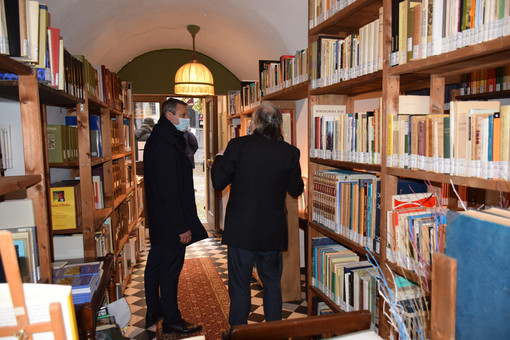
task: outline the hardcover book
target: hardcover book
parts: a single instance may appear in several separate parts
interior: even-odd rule
[[[76,229],[81,226],[81,216],[80,181],[63,181],[51,184],[50,192],[51,198],[51,217],[53,230]]]

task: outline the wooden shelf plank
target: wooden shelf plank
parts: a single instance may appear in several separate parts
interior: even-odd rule
[[[27,65],[17,61],[5,55],[0,55],[0,72],[13,73],[19,75],[28,75],[32,74],[32,72],[31,68]]]
[[[475,69],[496,67],[508,64],[510,57],[510,36],[506,36],[494,40],[466,47],[438,55],[427,57],[426,59],[414,60],[402,65],[395,66],[388,69],[388,75],[402,75],[412,73],[419,73],[443,75],[443,76],[470,72]]]
[[[375,172],[381,172],[381,165],[377,164],[369,164],[350,162],[340,161],[327,159],[315,158],[310,158],[310,161],[314,163],[329,166],[342,168],[346,168],[354,170],[366,171]]]
[[[388,167],[386,173],[390,175],[415,179],[426,180],[439,183],[450,183],[450,180],[455,185],[467,186],[476,188],[494,190],[506,192],[510,192],[510,181],[494,180],[471,177],[454,176],[450,175],[437,173],[418,170],[412,170],[397,168],[392,168]]]
[[[319,88],[310,90],[310,95],[335,94],[344,94],[351,95],[360,94],[368,92],[377,91],[382,90],[382,70],[376,72],[365,75],[352,79],[344,81],[339,82],[334,84]]]
[[[113,209],[111,208],[104,208],[106,209],[95,210],[94,213],[94,229],[96,230],[101,227],[104,222],[108,216],[112,213]]]
[[[347,247],[353,251],[363,255],[367,257],[368,251],[363,246],[357,243],[342,235],[336,233],[320,225],[313,221],[309,221],[309,226],[325,236],[326,236]],[[380,262],[380,256],[372,251],[372,254],[377,261]]]
[[[66,93],[65,92],[40,83],[38,83],[39,93],[39,99],[40,103],[53,106],[66,107],[72,107],[80,103],[84,103],[84,100],[73,96]],[[0,93],[3,98],[19,101],[19,92],[18,81],[8,81],[2,80],[0,83]]]
[[[263,96],[260,100],[297,100],[307,98],[308,92],[309,81],[306,81],[293,86],[292,86],[270,94]]]
[[[24,176],[8,176],[0,177],[0,196],[4,195],[8,193],[16,191],[21,189],[25,189],[40,182],[42,178],[41,175],[28,175]]]
[[[316,287],[310,285],[309,287],[311,292],[318,297],[324,302],[336,313],[340,313],[344,312],[340,307],[340,306],[335,303],[324,293],[319,289]]]
[[[477,94],[467,95],[458,96],[457,95],[456,100],[480,100],[493,99],[510,98],[510,90],[504,90],[506,91],[501,91],[489,92]]]
[[[386,261],[386,262],[391,270],[395,273],[399,274],[399,275],[416,283],[420,284],[424,287],[428,287],[429,288],[429,292],[427,293],[430,293],[430,289],[431,285],[430,274],[428,278],[428,279],[416,273],[402,267],[392,262]]]
[[[338,34],[342,33],[343,37],[355,32],[358,32],[359,28],[375,20],[379,17],[379,8],[383,6],[382,0],[358,0],[346,7],[315,27],[309,30],[309,36],[320,34]]]
[[[125,200],[126,196],[126,194],[123,194],[119,196],[120,197],[115,198],[114,202],[114,206],[113,209],[115,209]]]

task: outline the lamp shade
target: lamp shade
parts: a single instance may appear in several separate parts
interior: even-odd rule
[[[207,67],[195,60],[182,66],[177,71],[175,77],[175,81],[174,94],[189,95],[214,95],[214,81],[211,73]]]

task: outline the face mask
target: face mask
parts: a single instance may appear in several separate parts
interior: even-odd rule
[[[188,118],[179,118],[179,124],[175,124],[173,125],[177,128],[176,129],[182,132],[186,131],[190,124],[190,119]]]

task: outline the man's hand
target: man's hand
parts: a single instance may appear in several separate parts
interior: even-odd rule
[[[180,239],[180,243],[184,244],[188,244],[191,240],[192,235],[190,230],[188,230],[188,231],[179,235]]]

